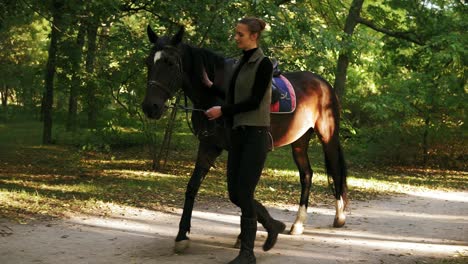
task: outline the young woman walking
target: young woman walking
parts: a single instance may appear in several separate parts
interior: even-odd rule
[[[257,220],[264,226],[269,234],[263,248],[266,252],[275,245],[278,236],[285,228],[285,224],[272,218],[264,206],[254,198],[254,193],[263,169],[271,141],[271,137],[269,133],[270,119],[271,85],[273,68],[271,62],[259,46],[259,40],[262,32],[265,28],[266,24],[263,20],[252,17],[245,17],[238,22],[235,32],[235,39],[238,48],[242,49],[244,55],[235,65],[231,76],[228,80],[228,90],[226,96],[226,104],[212,107],[205,112],[206,116],[211,120],[224,116],[228,121],[231,144],[228,155],[227,172],[227,181],[230,200],[241,209],[241,231],[239,238],[241,242],[239,255],[229,263],[233,264],[248,263],[256,263],[256,259],[253,251],[257,228]],[[210,87],[214,84],[205,76],[205,84]]]

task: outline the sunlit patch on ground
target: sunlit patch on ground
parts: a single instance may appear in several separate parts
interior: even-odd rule
[[[468,192],[451,192],[433,191],[429,192],[419,191],[409,191],[408,194],[410,194],[414,196],[425,197],[435,199],[457,202],[463,202],[468,203]]]

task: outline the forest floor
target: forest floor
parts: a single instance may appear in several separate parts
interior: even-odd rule
[[[192,220],[191,247],[182,254],[174,254],[173,247],[178,227],[186,184],[193,168],[194,139],[191,135],[175,137],[177,148],[172,155],[178,157],[167,163],[166,169],[156,172],[151,170],[151,162],[142,147],[114,149],[105,153],[62,144],[44,145],[40,143],[42,125],[38,122],[0,123],[0,264],[66,263],[70,264],[141,263],[226,263],[237,255],[238,250],[232,247],[239,231],[239,212],[227,199],[223,160],[213,168],[200,189]],[[267,233],[259,226],[255,251],[258,263],[378,263],[429,263],[433,264],[452,263],[468,263],[468,172],[413,168],[361,169],[354,167],[349,173],[348,183],[351,206],[346,225],[338,229],[331,227],[335,213],[325,174],[318,164],[314,172],[314,187],[311,194],[308,221],[303,235],[291,236],[287,232],[295,219],[300,185],[289,149],[279,149],[269,155],[267,167],[256,191],[256,197],[265,203],[274,217],[285,222],[289,228],[279,236],[278,244],[270,252],[263,252],[261,248]]]
[[[266,236],[264,229],[260,227],[257,234],[256,249],[257,263],[438,263],[468,263],[468,192],[450,192],[432,191],[388,196],[370,201],[358,201],[354,202],[345,227],[338,229],[331,227],[335,209],[326,206],[309,208],[309,217],[304,234],[297,236],[288,235],[286,231],[280,235],[276,247],[268,252],[262,252],[261,247]],[[191,246],[184,254],[175,254],[173,250],[175,233],[177,233],[180,210],[174,209],[173,213],[117,206],[109,216],[73,215],[64,220],[35,221],[25,224],[21,224],[8,220],[0,220],[0,263],[6,264],[31,263],[214,263],[226,263],[237,255],[238,250],[232,247],[239,230],[239,213],[230,203],[197,203],[193,216],[191,239]],[[290,227],[295,218],[296,207],[269,207],[270,211],[274,217],[283,221]]]

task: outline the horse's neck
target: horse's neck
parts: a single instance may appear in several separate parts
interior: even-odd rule
[[[208,71],[214,67],[210,67],[204,65],[205,61],[201,58],[201,54],[196,53],[201,51],[197,49],[187,45],[184,49],[184,56],[185,60],[184,62],[185,80],[183,89],[186,96],[191,100],[195,107],[200,108],[205,108],[211,106],[214,101],[216,100],[214,95],[207,91],[206,92],[207,87],[203,83],[201,79],[202,74],[204,69]],[[214,77],[214,72],[209,72],[208,76]]]

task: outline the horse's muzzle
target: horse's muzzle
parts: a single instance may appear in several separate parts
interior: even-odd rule
[[[157,104],[155,103],[148,102],[145,100],[142,104],[142,109],[146,116],[151,119],[160,119],[162,115],[164,109]]]

